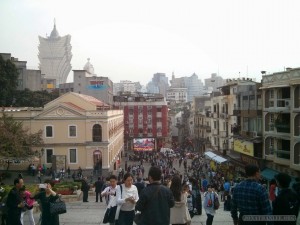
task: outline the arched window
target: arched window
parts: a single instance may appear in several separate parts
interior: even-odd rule
[[[96,123],[93,127],[93,142],[101,142],[102,140],[102,129],[101,125],[97,124]]]

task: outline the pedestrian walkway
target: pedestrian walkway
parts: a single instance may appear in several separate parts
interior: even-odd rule
[[[102,224],[102,220],[104,215],[106,206],[105,203],[95,203],[95,196],[89,196],[89,202],[85,203],[81,201],[67,203],[67,213],[60,215],[60,225],[98,225]],[[220,209],[218,209],[213,222],[213,225],[231,225],[233,224],[232,220],[230,216],[230,212],[226,211],[223,211],[223,203],[221,203]],[[194,216],[192,220],[192,225],[206,225],[206,215],[203,209],[203,215],[199,216]],[[39,213],[34,213],[34,217],[36,222],[38,221],[39,217]],[[29,224],[29,220],[26,216],[24,219],[24,225]]]

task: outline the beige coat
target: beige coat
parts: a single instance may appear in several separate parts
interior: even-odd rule
[[[175,206],[170,210],[170,223],[173,224],[185,224],[190,222],[191,220],[187,205],[187,193],[182,193],[180,202],[175,202]]]

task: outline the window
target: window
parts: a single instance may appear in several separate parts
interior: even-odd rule
[[[274,90],[270,90],[270,98],[273,99],[274,97]]]
[[[53,126],[46,126],[46,137],[53,137]]]
[[[162,112],[162,108],[157,108],[157,112]]]
[[[248,117],[244,117],[243,120],[243,131],[249,131],[249,118]]]
[[[69,128],[69,137],[76,137],[77,135],[77,129],[75,128],[78,128],[74,125],[70,125]]]
[[[77,149],[69,149],[69,163],[77,163]]]
[[[46,149],[46,163],[52,163],[52,161],[53,149]]]
[[[102,140],[102,129],[101,125],[97,124],[96,123],[93,127],[93,142],[101,142]]]

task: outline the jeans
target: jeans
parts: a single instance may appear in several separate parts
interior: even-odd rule
[[[134,210],[130,211],[124,211],[120,210],[120,212],[118,220],[117,225],[133,225],[133,221],[135,214]]]
[[[24,225],[23,219],[25,214],[27,214],[29,218],[29,221],[30,225],[35,225],[35,221],[33,215],[33,209],[29,209],[31,210],[23,211],[21,214],[21,218],[20,218],[22,225]]]
[[[207,214],[207,216],[206,225],[212,225],[214,216],[210,214]]]

